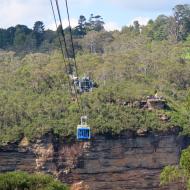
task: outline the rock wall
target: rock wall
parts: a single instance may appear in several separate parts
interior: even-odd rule
[[[36,141],[35,143],[22,146],[22,144],[9,145],[0,149],[0,172],[19,170],[23,170],[31,172],[37,171],[41,171],[55,175],[64,182],[71,184],[83,181],[89,186],[91,190],[135,190],[139,189],[154,190],[169,189],[176,190],[181,188],[174,184],[170,187],[159,187],[159,176],[163,167],[167,165],[175,165],[178,163],[181,150],[183,148],[188,144],[187,139],[180,137],[176,134],[154,134],[150,133],[145,136],[135,136],[126,134],[120,137],[98,136],[90,142],[79,142],[67,143],[60,139],[55,137],[50,134],[45,137],[41,140]]]

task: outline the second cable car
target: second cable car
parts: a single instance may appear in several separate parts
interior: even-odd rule
[[[76,78],[72,79],[74,80],[74,84],[79,92],[81,93],[88,92],[93,91],[91,90],[95,87],[95,83],[90,79],[91,78],[86,76],[80,79]]]

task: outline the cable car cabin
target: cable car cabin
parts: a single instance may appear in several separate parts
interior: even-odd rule
[[[77,130],[77,139],[80,140],[89,140],[90,138],[90,127],[86,127],[84,126],[78,125]]]
[[[91,91],[93,87],[93,83],[92,80],[89,79],[89,77],[83,77],[85,78],[81,78],[83,79],[79,81],[79,87],[81,91],[82,92],[86,92]]]
[[[88,77],[83,77],[82,79],[78,79],[74,81],[75,86],[76,86],[80,93],[92,91],[92,90],[94,86],[94,82]]]
[[[90,140],[91,138],[91,132],[90,128],[87,124],[86,119],[87,121],[87,116],[82,116],[81,119],[81,124],[77,126],[77,140]]]

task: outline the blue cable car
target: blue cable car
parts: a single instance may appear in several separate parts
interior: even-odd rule
[[[87,124],[87,116],[82,116],[81,119],[81,124],[77,126],[77,140],[90,140],[91,138],[91,132],[90,128]]]

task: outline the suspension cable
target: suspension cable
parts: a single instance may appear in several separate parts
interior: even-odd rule
[[[68,60],[69,67],[71,68],[71,65],[69,57],[69,52],[67,46],[66,40],[63,28],[61,14],[60,15],[60,10],[58,0],[55,0],[56,4],[56,6],[58,14],[60,24],[61,30],[61,34],[63,38],[63,41],[65,49],[66,56]],[[80,103],[79,101],[77,93],[76,87],[77,86],[73,85],[75,97],[79,108],[80,111],[81,109],[81,111],[84,115],[84,111],[83,109],[81,97],[80,98]],[[81,106],[80,104],[81,102]]]
[[[70,37],[72,48],[73,56],[75,68],[77,77],[79,76],[78,73],[79,73],[78,70],[76,58],[76,54],[74,46],[73,37],[71,26],[70,18],[69,9],[68,2],[69,1],[65,0],[65,3],[67,12],[67,16],[69,25],[69,29]],[[86,109],[84,109],[84,112],[86,116]],[[81,99],[81,103],[82,105],[82,101]],[[81,98],[81,97],[79,94],[80,98]]]
[[[71,26],[70,17],[69,11],[68,2],[69,1],[65,0],[65,2],[67,13],[67,17],[69,25],[69,30],[71,43],[73,55],[74,62],[76,73],[77,78],[78,76],[78,70],[76,58],[76,54],[74,46],[73,38]],[[79,95],[81,103],[82,108],[85,115],[86,115],[86,109],[83,108],[81,96]]]
[[[50,0],[51,7],[53,15],[56,28],[57,34],[58,34],[58,38],[59,42],[62,55],[65,69],[66,71],[66,73],[68,73],[67,68],[66,60],[65,59],[63,46],[60,35],[58,31],[58,26],[55,13],[53,4],[52,0]],[[69,76],[70,75],[66,74],[67,75],[67,79],[68,81],[70,94],[72,95],[72,87]]]
[[[78,76],[78,70],[76,61],[76,57],[74,45],[72,32],[71,27],[70,17],[68,5],[68,1],[66,0],[65,1],[66,8],[67,12],[67,15],[69,26],[70,37],[72,48],[74,61],[76,73],[77,78]]]

